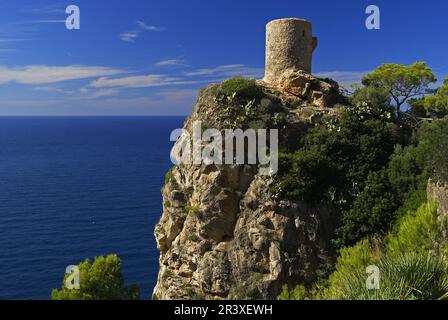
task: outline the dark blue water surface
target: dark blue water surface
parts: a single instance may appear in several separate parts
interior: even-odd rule
[[[169,155],[171,146],[169,135],[173,129],[182,127],[183,118],[173,117],[0,117],[0,299],[48,299],[52,289],[60,287],[66,267],[96,256],[116,253],[121,257],[127,283],[139,282],[142,289],[142,298],[150,298],[158,270],[158,254],[152,231],[162,212],[162,201],[160,192],[166,171],[171,167]]]

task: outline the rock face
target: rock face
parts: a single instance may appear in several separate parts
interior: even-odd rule
[[[434,201],[438,204],[438,211],[439,221],[443,227],[444,237],[448,240],[448,223],[447,225],[448,217],[448,184],[442,184],[431,181],[429,181],[427,191],[428,199]]]
[[[306,203],[294,202],[279,198],[271,192],[272,177],[259,175],[257,165],[192,165],[180,164],[173,169],[163,190],[164,210],[161,219],[155,229],[155,235],[160,253],[160,270],[154,294],[154,299],[276,299],[285,284],[307,283],[327,273],[334,262],[334,255],[330,243],[333,233],[331,209],[323,206],[313,207]],[[333,83],[323,81],[302,72],[290,72],[281,79],[279,86],[274,87],[263,82],[258,83],[263,89],[264,97],[257,106],[257,122],[248,115],[244,116],[238,126],[244,129],[262,121],[270,128],[275,124],[280,130],[280,146],[293,148],[300,135],[305,133],[313,123],[327,117],[335,116],[336,110],[331,108],[338,98],[338,87]],[[189,131],[194,121],[201,120],[209,128],[223,130],[228,127],[229,120],[241,111],[245,103],[237,99],[221,102],[219,85],[212,85],[201,91],[193,114],[185,124],[185,129]],[[274,120],[279,118],[283,119],[280,124]],[[223,110],[233,110],[223,115]]]

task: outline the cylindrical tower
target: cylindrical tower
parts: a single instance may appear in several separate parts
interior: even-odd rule
[[[312,24],[306,20],[295,18],[288,18],[270,21],[267,25],[266,40],[266,52],[265,81],[271,83],[275,83],[278,78],[287,70],[291,69],[302,70],[311,73],[312,61],[312,55],[314,50],[317,45],[317,38],[313,38],[312,31]]]

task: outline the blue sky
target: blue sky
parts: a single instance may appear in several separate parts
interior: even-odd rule
[[[308,19],[313,23],[314,34],[319,37],[319,46],[314,55],[313,73],[334,78],[344,83],[357,81],[363,73],[389,62],[408,64],[417,61],[426,61],[441,80],[448,75],[448,40],[447,26],[448,2],[441,0],[411,1],[399,0],[327,0],[323,1],[281,0],[207,0],[74,0],[67,2],[36,0],[0,1],[0,115],[187,115],[191,110],[199,88],[235,75],[262,77],[264,65],[265,24],[274,18],[299,17]],[[381,12],[381,30],[366,30],[365,25],[365,8],[371,4],[379,5]],[[81,13],[81,30],[67,30],[64,22],[67,16],[64,9],[71,4],[79,6]]]

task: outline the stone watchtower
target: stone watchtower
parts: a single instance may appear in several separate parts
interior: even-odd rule
[[[312,24],[306,20],[295,18],[288,18],[270,21],[267,25],[266,46],[266,64],[264,81],[271,83],[275,83],[286,70],[301,70],[311,74],[313,52],[317,45],[317,38],[312,36]]]

